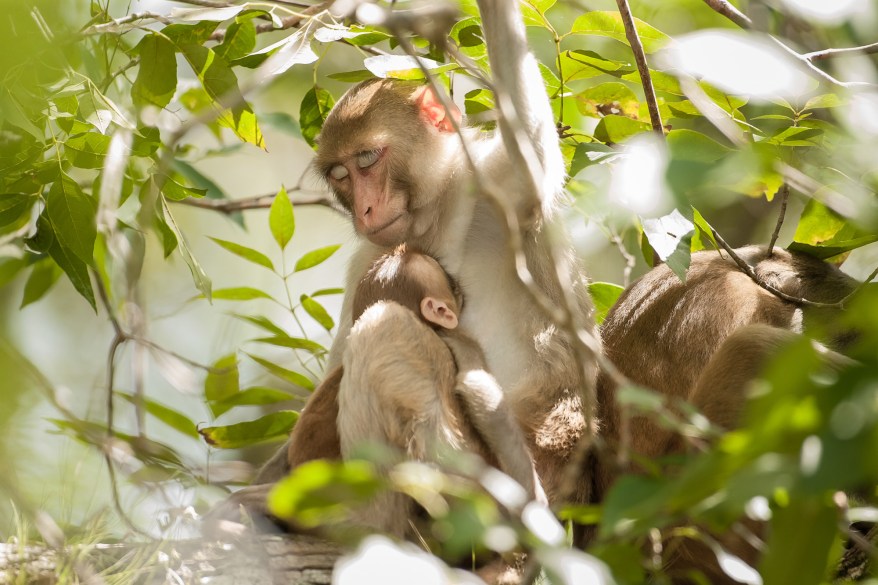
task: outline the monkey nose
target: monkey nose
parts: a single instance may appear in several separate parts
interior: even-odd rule
[[[363,213],[363,217],[366,217],[370,215],[372,210],[372,207],[370,206],[368,207],[367,207]]]

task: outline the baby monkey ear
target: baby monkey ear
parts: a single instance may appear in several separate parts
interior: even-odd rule
[[[458,326],[458,318],[456,314],[445,301],[442,301],[433,297],[424,297],[420,304],[421,314],[425,320],[438,326],[449,330],[454,329]]]
[[[413,94],[413,100],[417,103],[423,118],[431,125],[435,127],[442,132],[454,132],[453,120],[460,124],[462,116],[459,110],[452,103],[450,108],[447,112],[440,99],[429,85],[424,85],[416,90]]]

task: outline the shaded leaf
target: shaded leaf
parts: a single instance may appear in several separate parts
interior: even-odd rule
[[[224,400],[236,394],[239,390],[239,372],[237,358],[236,354],[229,354],[216,361],[208,372],[205,380],[204,393],[205,399],[211,402]]]
[[[673,159],[710,163],[718,160],[729,153],[730,149],[724,146],[702,133],[687,129],[671,130],[666,137]]]
[[[25,215],[29,213],[33,205],[37,200],[37,196],[21,193],[9,193],[7,194],[0,194],[0,227],[9,225],[15,223]]]
[[[64,245],[55,237],[50,246],[48,252],[58,265],[66,274],[76,290],[86,299],[96,312],[96,305],[95,298],[86,263],[80,259],[77,255]]]
[[[103,167],[105,156],[109,148],[111,140],[110,136],[93,132],[89,132],[81,135],[69,138],[64,144],[64,152],[74,167],[88,169],[98,169]]]
[[[301,387],[310,391],[314,390],[314,382],[309,378],[297,372],[279,366],[270,361],[251,354],[246,354],[257,363],[279,378],[297,386]],[[280,337],[289,337],[285,334]]]
[[[131,94],[135,104],[140,105],[150,104],[162,108],[169,104],[176,90],[177,84],[177,65],[174,45],[166,37],[156,34],[148,34],[137,44],[136,51],[140,58],[140,63],[137,76],[131,90]]]
[[[545,27],[545,20],[544,16],[547,10],[555,4],[556,0],[525,0],[520,3],[524,21],[526,26],[536,26]]]
[[[334,104],[334,100],[331,94],[327,90],[315,85],[305,95],[301,103],[299,120],[301,127],[302,134],[305,139],[312,148],[316,148],[316,143],[315,139],[320,132],[327,117]]]
[[[41,299],[57,281],[63,272],[57,264],[49,259],[45,259],[35,264],[28,279],[25,284],[23,297],[19,308],[23,308],[28,305]]]
[[[464,104],[465,108],[466,115],[477,115],[494,109],[494,97],[491,91],[484,89],[475,89],[465,94]]]
[[[847,104],[846,100],[842,98],[839,94],[833,93],[828,94],[824,94],[812,97],[806,103],[803,110],[807,110],[839,107]]]
[[[309,315],[328,331],[330,331],[334,326],[334,322],[332,318],[322,305],[307,295],[301,295],[300,300],[302,306]]]
[[[166,202],[162,199],[163,212],[168,221],[167,225],[171,230],[176,238],[180,252],[189,268],[196,288],[210,301],[212,297],[212,283],[197,260],[192,253],[185,239],[179,229],[174,218],[169,209]]]
[[[255,420],[225,426],[201,427],[199,432],[207,444],[221,449],[235,449],[263,442],[286,437],[295,424],[299,417],[299,413],[292,411],[279,411]]]
[[[52,185],[47,196],[46,209],[56,237],[64,246],[72,252],[83,262],[87,264],[92,264],[95,239],[97,234],[95,215],[97,210],[97,206],[94,200],[83,192],[75,180],[62,171],[60,178]]]
[[[170,427],[184,434],[195,438],[199,437],[196,424],[183,414],[169,407],[148,398],[144,397],[142,399],[145,410],[150,414]],[[136,404],[136,400],[135,396],[129,393],[121,392],[115,392],[132,404]]]
[[[274,267],[270,259],[260,252],[251,248],[229,241],[211,237],[209,238],[228,251],[253,263],[267,268],[273,271]]]
[[[624,287],[615,284],[603,282],[595,282],[588,285],[589,293],[593,301],[595,308],[595,319],[598,325],[602,323],[610,309],[615,303],[624,290]]]
[[[296,263],[294,270],[297,272],[302,271],[320,264],[333,255],[340,247],[340,245],[332,245],[314,250],[303,255]]]

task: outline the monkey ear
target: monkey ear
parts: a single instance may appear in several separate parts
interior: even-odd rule
[[[455,312],[450,308],[446,302],[432,297],[424,297],[420,304],[421,313],[424,319],[438,326],[449,330],[454,329],[458,326],[458,318]]]
[[[438,97],[430,85],[424,85],[414,92],[413,97],[419,108],[422,116],[429,124],[435,127],[442,132],[454,132],[453,120],[460,124],[462,116],[458,108],[451,103],[451,109],[447,111]]]

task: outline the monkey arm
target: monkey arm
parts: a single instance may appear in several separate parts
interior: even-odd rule
[[[515,116],[511,124],[505,124],[501,115],[500,131],[505,148],[515,167],[523,170],[527,168],[526,161],[537,162],[533,179],[537,197],[542,206],[544,214],[551,210],[557,196],[562,193],[566,172],[551,107],[536,59],[528,47],[526,32],[518,2],[506,0],[479,0],[478,4],[482,18],[486,43],[500,109],[505,116]],[[520,199],[528,195],[528,190],[519,188],[508,192]],[[522,131],[531,144],[523,144],[518,139]],[[532,203],[526,199],[514,202],[520,207]],[[525,184],[531,184],[530,178],[525,176]],[[527,152],[531,147],[536,152]]]
[[[465,414],[497,460],[501,469],[525,488],[529,497],[545,503],[547,499],[535,470],[532,457],[519,424],[505,399],[503,391],[496,379],[489,373],[481,347],[471,338],[457,330],[443,332],[441,336],[451,351],[458,369],[455,392],[463,404]]]

